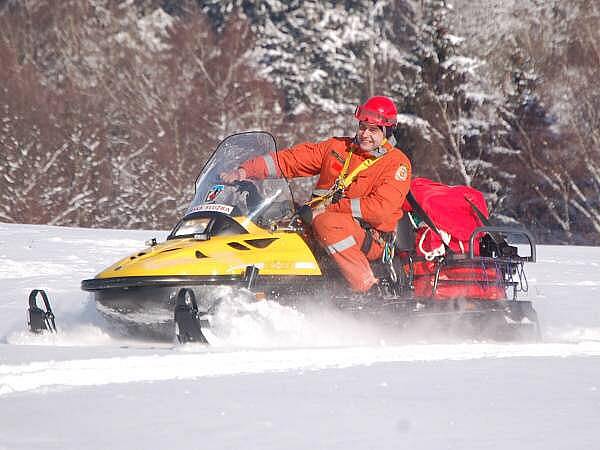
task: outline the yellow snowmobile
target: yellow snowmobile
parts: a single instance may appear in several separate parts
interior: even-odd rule
[[[400,221],[396,236],[383,260],[372,265],[380,281],[380,297],[366,299],[350,292],[337,270],[311,238],[310,231],[299,219],[289,182],[284,177],[224,183],[219,174],[232,170],[248,159],[277,151],[275,139],[267,132],[247,132],[232,135],[220,143],[196,180],[194,198],[184,216],[175,226],[164,242],[149,241],[148,247],[113,264],[93,278],[82,281],[82,289],[92,293],[98,310],[110,321],[124,326],[127,331],[172,339],[175,334],[181,342],[195,341],[207,342],[202,329],[210,325],[210,317],[217,312],[223,296],[218,286],[229,286],[243,293],[249,301],[270,300],[299,308],[300,299],[327,302],[358,317],[385,321],[402,330],[432,318],[436,326],[476,337],[536,339],[539,335],[537,316],[530,302],[517,300],[517,293],[528,288],[522,263],[535,260],[535,244],[530,234],[523,230],[483,227],[477,229],[472,240],[478,240],[477,236],[489,236],[480,255],[446,255],[428,263],[433,265],[431,293],[415,295],[415,280],[424,275],[416,270],[419,260],[414,251],[414,241],[409,220]],[[496,293],[493,299],[475,297],[459,293],[453,298],[436,298],[436,291],[445,284],[490,284]],[[482,276],[448,280],[442,276],[457,267],[470,269]],[[507,235],[519,235],[526,238],[526,256],[518,256],[517,247],[505,244]],[[499,289],[506,294],[498,296]]]

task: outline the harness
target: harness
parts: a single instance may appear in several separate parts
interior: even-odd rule
[[[346,188],[357,178],[358,174],[375,164],[381,158],[378,157],[366,159],[362,162],[351,172],[347,175],[351,160],[354,151],[355,145],[352,145],[344,162],[344,164],[335,182],[325,194],[315,196],[304,204],[311,206],[315,204],[331,198],[333,203],[337,203],[341,198]],[[389,142],[384,138],[384,139],[380,146],[382,147]]]
[[[333,203],[337,203],[341,198],[345,190],[357,177],[360,173],[373,165],[380,160],[382,156],[366,159],[347,175],[353,153],[356,145],[352,145],[344,162],[344,164],[335,182],[329,190],[322,195],[317,195],[304,204],[311,206],[315,204],[331,198]],[[394,250],[395,233],[387,233],[383,234],[374,229],[372,226],[363,220],[358,219],[358,222],[365,231],[365,238],[361,246],[361,250],[365,255],[369,252],[374,240],[384,247],[384,251],[382,257],[383,262],[388,263],[393,258]],[[380,147],[391,146],[385,137],[380,146]]]

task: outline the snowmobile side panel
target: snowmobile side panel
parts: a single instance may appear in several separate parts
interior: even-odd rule
[[[245,274],[239,275],[214,275],[170,276],[150,276],[128,277],[98,278],[83,280],[81,284],[82,291],[98,291],[116,289],[127,289],[145,287],[179,287],[212,285],[245,287]],[[318,276],[302,276],[294,275],[290,276],[270,275],[261,274],[255,286],[285,286],[296,285],[296,289],[300,286],[304,286],[312,284],[316,282],[322,282],[322,278]]]

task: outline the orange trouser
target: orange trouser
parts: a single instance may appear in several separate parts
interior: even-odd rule
[[[366,255],[360,250],[367,233],[354,218],[348,213],[327,212],[327,210],[314,218],[313,229],[317,238],[338,265],[341,272],[354,291],[365,292],[378,281],[374,276],[368,261],[380,258],[384,248],[374,239],[370,249]]]

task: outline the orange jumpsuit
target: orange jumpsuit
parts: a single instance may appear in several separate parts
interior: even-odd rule
[[[374,239],[366,255],[360,250],[367,233],[356,219],[361,219],[380,232],[395,232],[397,221],[403,216],[402,205],[410,188],[411,168],[410,162],[404,153],[387,142],[374,152],[366,153],[361,151],[351,138],[334,138],[316,143],[303,143],[290,148],[245,162],[242,166],[248,177],[260,179],[284,175],[289,178],[320,175],[313,194],[321,196],[335,184],[351,148],[354,149],[346,175],[350,173],[367,158],[377,158],[377,162],[360,172],[354,181],[345,189],[343,198],[337,203],[328,205],[325,211],[315,217],[312,225],[317,238],[336,262],[352,289],[359,292],[367,291],[377,282],[368,261],[381,257],[384,247]]]

